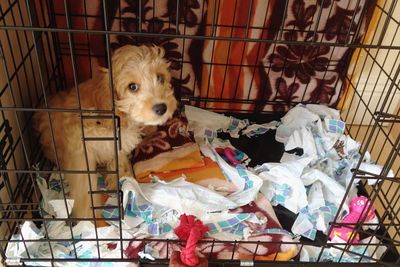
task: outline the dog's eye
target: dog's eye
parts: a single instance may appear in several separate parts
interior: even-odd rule
[[[163,75],[157,75],[157,79],[159,83],[160,82],[162,85],[164,83],[165,79]]]
[[[139,85],[135,83],[130,83],[128,87],[130,91],[134,92],[138,90],[139,89]]]

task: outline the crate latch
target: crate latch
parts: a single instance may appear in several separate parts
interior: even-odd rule
[[[22,262],[21,262],[20,258],[7,258],[5,261],[6,264],[8,265],[15,266],[17,265],[22,266]]]
[[[250,260],[240,260],[240,266],[254,266],[254,261]]]

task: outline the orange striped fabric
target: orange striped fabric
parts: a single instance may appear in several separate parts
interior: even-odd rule
[[[256,99],[258,91],[260,88],[261,78],[257,69],[261,59],[265,56],[267,47],[265,44],[250,42],[231,42],[223,40],[207,40],[204,45],[203,58],[204,63],[202,75],[202,85],[200,89],[200,96],[221,99],[235,98],[236,99]],[[213,1],[209,1],[206,31],[206,36],[231,37],[265,39],[268,35],[267,29],[270,22],[270,16],[276,1],[267,1],[255,0],[250,7],[251,1],[243,0],[217,0]],[[231,103],[216,102],[204,104],[203,107],[219,109],[244,109],[254,109],[253,105],[247,104],[239,104]],[[249,27],[245,26],[249,23]]]

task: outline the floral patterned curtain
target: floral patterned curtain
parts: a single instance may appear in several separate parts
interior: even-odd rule
[[[245,42],[196,38],[166,38],[134,37],[126,35],[109,35],[112,49],[127,44],[148,44],[153,43],[165,47],[166,55],[172,62],[171,69],[173,77],[173,84],[179,96],[193,96],[198,97],[197,105],[218,110],[277,111],[284,111],[299,102],[320,103],[335,106],[346,89],[347,84],[346,76],[354,49],[342,45],[362,42],[375,6],[375,1],[363,0],[358,1],[346,0],[204,0],[107,0],[107,26],[104,22],[102,1],[69,0],[71,22],[72,28],[93,29],[110,29],[114,31],[171,34],[171,35],[240,38],[251,38],[268,42]],[[90,77],[92,68],[98,65],[106,65],[104,57],[95,55],[105,55],[104,36],[98,35],[74,34],[75,47],[84,45],[93,57],[88,58],[88,54],[75,54],[79,69],[78,73],[81,81]],[[58,27],[66,27],[64,6],[62,1],[54,1]],[[73,85],[71,62],[68,53],[64,53],[64,65],[69,85]],[[321,42],[326,45],[300,45],[290,41],[311,42]],[[67,43],[67,34],[59,33],[61,43]],[[210,102],[202,100],[211,98],[215,101]],[[229,101],[230,99],[243,100],[240,102]],[[285,45],[279,41],[285,41],[290,43]]]

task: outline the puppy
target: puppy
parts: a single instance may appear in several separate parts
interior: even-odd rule
[[[112,57],[112,68],[114,104],[112,98],[110,87],[109,70],[103,68],[91,79],[78,85],[79,97],[79,103],[76,87],[48,98],[48,107],[53,108],[71,109],[72,112],[37,112],[34,116],[34,129],[38,132],[45,156],[56,163],[56,154],[61,169],[75,171],[75,173],[65,173],[65,178],[69,185],[70,197],[75,200],[72,217],[77,218],[91,218],[95,215],[99,218],[99,209],[93,209],[92,202],[95,207],[101,205],[100,194],[90,194],[90,190],[97,191],[97,185],[96,168],[97,164],[103,164],[115,171],[115,159],[118,155],[119,174],[132,176],[132,170],[128,158],[130,153],[141,140],[141,129],[146,126],[162,124],[171,117],[177,106],[170,82],[169,63],[163,58],[164,50],[159,47],[135,46],[127,45],[116,50]],[[99,115],[107,116],[107,114],[89,113],[79,113],[72,109],[89,110],[112,110],[112,103],[115,108],[115,115],[120,116],[121,138],[121,149],[116,156],[114,140],[110,140],[114,135],[114,126],[109,112],[108,119],[94,116]],[[83,137],[87,140],[83,142]],[[91,173],[87,173],[88,168]]]

